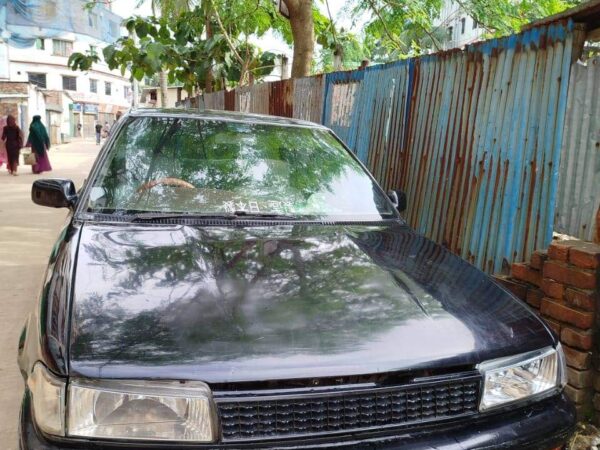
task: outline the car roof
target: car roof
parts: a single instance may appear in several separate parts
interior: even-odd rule
[[[283,117],[259,114],[254,114],[232,111],[210,110],[167,108],[139,108],[130,110],[126,115],[132,117],[176,117],[223,121],[232,121],[257,124],[261,124],[285,126],[298,126],[322,129],[328,129],[322,125],[312,122],[302,120]]]

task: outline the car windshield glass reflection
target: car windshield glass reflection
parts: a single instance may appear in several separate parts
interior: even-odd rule
[[[120,133],[90,192],[88,210],[96,212],[121,212],[125,211],[171,213],[285,215],[296,217],[336,218],[358,220],[377,220],[388,215],[395,215],[385,197],[362,168],[328,131],[315,128],[284,126],[182,118],[142,117],[131,120]]]

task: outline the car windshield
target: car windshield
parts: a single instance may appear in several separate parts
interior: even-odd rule
[[[174,117],[141,117],[130,119],[122,128],[89,191],[88,211],[111,213],[149,212],[154,213],[279,215],[350,220],[372,220],[395,214],[385,196],[374,182],[330,132],[318,128]]]

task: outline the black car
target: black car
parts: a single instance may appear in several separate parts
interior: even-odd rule
[[[566,375],[563,352],[555,336],[531,310],[473,266],[410,229],[399,215],[407,202],[401,192],[386,193],[332,131],[315,124],[279,118],[219,112],[141,110],[122,117],[103,148],[83,188],[77,193],[71,180],[37,180],[32,187],[32,200],[41,205],[71,208],[70,216],[53,250],[38,305],[26,321],[19,344],[19,364],[26,383],[20,419],[21,449],[331,448],[552,449],[564,445],[576,423],[574,409],[563,393]]]

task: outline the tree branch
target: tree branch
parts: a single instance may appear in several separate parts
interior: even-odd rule
[[[338,43],[336,33],[335,25],[333,20],[329,5],[329,1],[327,0],[325,0],[325,2],[331,25],[334,42],[337,49]]]
[[[237,51],[231,39],[222,22],[219,14],[216,8],[211,8],[214,14],[220,29],[223,34],[230,49],[240,64],[243,65],[244,61],[243,59]]]
[[[371,7],[371,8],[375,13],[381,22],[385,32],[388,37],[392,43],[394,43],[398,49],[401,49],[401,45],[390,32],[385,21],[382,16],[380,12],[375,5],[373,0],[368,0],[368,2]]]

